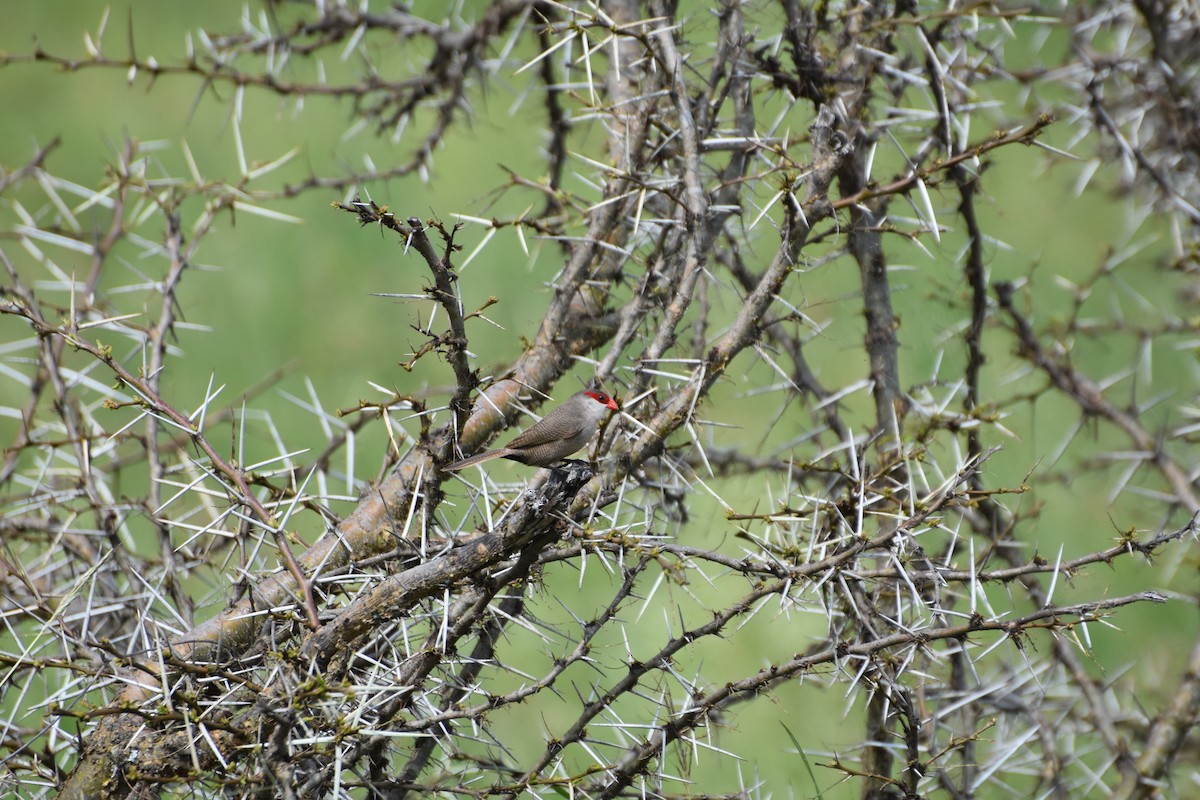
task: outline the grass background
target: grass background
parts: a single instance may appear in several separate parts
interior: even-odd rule
[[[177,343],[186,355],[169,365],[163,392],[183,409],[197,406],[211,381],[226,386],[228,403],[282,366],[290,372],[252,405],[270,417],[290,448],[319,447],[325,440],[313,416],[287,397],[317,398],[326,410],[354,407],[361,399],[382,399],[371,383],[436,399],[452,379],[449,369],[428,360],[413,374],[397,366],[421,341],[411,326],[429,313],[429,305],[376,297],[372,293],[419,293],[428,278],[392,235],[362,229],[328,204],[345,197],[317,191],[270,206],[302,220],[293,226],[245,214],[220,217],[218,233],[207,237],[180,296],[184,318],[212,330],[182,330]],[[45,63],[15,63],[0,70],[0,167],[12,171],[55,136],[63,141],[47,163],[52,172],[86,186],[99,182],[126,137],[159,143],[152,172],[186,175],[185,142],[204,176],[233,181],[239,172],[229,86],[204,87],[192,76],[132,79],[114,69],[61,70]],[[987,250],[993,280],[1029,279],[1038,320],[1067,318],[1072,284],[1082,282],[1124,248],[1139,252],[1123,265],[1131,293],[1102,290],[1084,306],[1103,316],[1116,304],[1134,314],[1141,303],[1177,305],[1177,279],[1163,270],[1169,260],[1165,221],[1133,215],[1112,190],[1118,178],[1107,164],[1081,195],[1075,185],[1086,166],[1034,149],[1007,148],[984,179],[983,228],[1004,238]],[[430,180],[414,176],[367,187],[373,199],[404,216],[512,216],[531,203],[528,196],[496,191],[507,183],[505,168],[536,177],[543,162],[541,118],[501,81],[475,102],[477,121],[455,127],[435,156]],[[127,54],[130,29],[139,54],[180,61],[189,31],[233,29],[245,6],[224,0],[201,4],[8,0],[0,49],[10,55],[44,51],[83,57],[83,30],[95,31],[109,8],[104,51],[114,56]],[[733,752],[759,754],[743,776],[806,797],[816,792],[782,725],[800,737],[809,752],[837,750],[858,739],[860,706],[817,679],[781,686],[769,702],[748,704],[728,719],[714,743]],[[299,181],[310,172],[327,175],[406,160],[411,138],[394,143],[367,130],[346,137],[352,110],[343,102],[310,97],[301,113],[290,103],[248,91],[240,130],[250,162],[268,162],[297,147],[300,155],[265,186]],[[889,243],[906,386],[957,374],[963,355],[953,341],[960,314],[947,303],[966,295],[957,259],[963,238],[949,231],[940,246],[924,239],[933,256],[896,238]],[[465,271],[462,285],[467,308],[500,298],[488,314],[501,328],[478,326],[471,344],[485,375],[520,355],[520,337],[535,334],[561,254],[555,245],[533,241],[527,256],[513,232],[504,230]],[[1125,527],[1153,528],[1160,523],[1158,503],[1127,492],[1111,503],[1112,475],[1072,476],[1070,470],[1013,505],[1044,504],[1034,539],[1043,556],[1068,558],[1103,548]],[[1181,666],[1179,646],[1196,635],[1196,612],[1182,604],[1170,610],[1140,604],[1120,612],[1117,630],[1091,629],[1095,674],[1111,676],[1132,665],[1134,681],[1150,702]],[[992,485],[1010,485],[1126,445],[1101,428],[1074,437],[1062,463],[1051,462],[1078,419],[1074,408],[1047,397],[1020,407],[1005,425],[1017,434],[987,466]],[[807,355],[830,386],[865,376],[855,266],[840,259],[789,284],[808,314],[831,324]],[[734,675],[806,646],[813,632],[800,614],[760,614],[734,640],[704,643],[695,662],[676,666],[687,676],[726,662]],[[766,366],[743,359],[704,410],[707,417],[731,428],[712,431],[716,443],[789,437],[795,431],[765,428],[774,401],[749,397],[745,390],[773,379]],[[1195,566],[1126,563],[1117,570],[1093,569],[1059,592],[1083,597],[1124,593],[1160,584],[1187,592]],[[573,566],[548,569],[541,613],[562,626],[604,599],[613,578],[596,562],[582,579]],[[541,751],[543,730],[558,730],[577,714],[578,699],[564,692],[561,709],[506,709],[532,737],[507,744],[519,754]],[[734,548],[736,531],[707,497],[698,496],[686,537],[701,547]],[[1072,98],[1012,95],[994,114],[996,127],[1016,127]],[[1074,363],[1097,378],[1125,369],[1137,354],[1081,341]],[[1194,358],[1188,350],[1165,352],[1155,362],[1154,387],[1195,388]],[[632,647],[648,651],[664,629],[679,627],[656,603],[680,588],[666,587],[629,629],[645,636]],[[1013,364],[989,363],[985,396],[1006,396],[1038,384],[1037,378],[1013,380]],[[349,495],[371,477],[386,443],[363,440]],[[731,479],[721,486],[727,501],[748,511],[761,501],[761,486]],[[700,788],[732,788],[701,756],[690,774]],[[380,68],[400,68],[419,57],[377,44]],[[19,321],[0,316],[0,342],[26,337]],[[108,290],[135,279],[139,255],[128,251],[129,276],[110,272]],[[609,641],[598,657],[614,665],[626,658],[624,641]],[[933,197],[943,224],[956,225],[950,193]],[[469,253],[483,239],[483,227],[468,225],[458,239]],[[1052,145],[1070,147],[1074,131],[1063,123],[1047,134]],[[19,386],[0,380],[0,403],[20,403]],[[86,270],[79,254],[53,254],[64,269]],[[532,671],[548,659],[545,650],[520,653]],[[415,3],[414,12],[437,18],[441,3]],[[332,75],[351,75],[358,65],[327,63]],[[701,586],[688,613],[701,615],[707,590]],[[9,419],[0,419],[0,441],[12,441]],[[882,174],[897,163],[894,154],[881,153]],[[792,130],[808,126],[798,106]],[[870,399],[859,395],[848,402],[866,410]],[[564,398],[575,386],[569,378],[557,394]],[[8,230],[12,206],[0,208]]]

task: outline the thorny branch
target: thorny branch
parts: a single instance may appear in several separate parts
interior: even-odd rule
[[[94,190],[52,173],[57,141],[0,174],[2,369],[19,391],[2,408],[16,424],[0,473],[5,786],[28,797],[621,796],[769,796],[783,785],[771,757],[816,765],[815,795],[842,781],[857,797],[988,796],[1183,795],[1196,780],[1200,642],[1136,640],[1166,662],[1148,693],[1103,655],[1107,628],[1140,611],[1162,621],[1197,598],[1186,578],[1196,555],[1194,314],[1175,314],[1159,283],[1194,299],[1197,153],[1193,119],[1200,23],[1169,3],[1100,3],[1062,14],[916,3],[724,2],[701,13],[661,0],[558,4],[496,0],[471,19],[425,19],[399,7],[271,4],[232,32],[198,31],[182,57],[149,56],[146,41],[116,46],[102,24],[80,54],[0,53],[0,70],[109,71],[158,91],[197,79],[198,103],[229,100],[241,151],[243,101],[341,105],[349,125],[392,136],[405,152],[363,172],[271,179],[287,156],[226,181],[163,174],[132,139]],[[190,368],[177,347],[198,251],[236,210],[273,216],[274,202],[318,189],[345,192],[333,205],[378,230],[396,267],[424,263],[421,287],[407,268],[387,276],[419,310],[415,353],[395,354],[406,376],[446,390],[397,389],[365,402],[299,468],[273,422],[207,391],[198,402],[171,397],[171,372]],[[1046,179],[1016,158],[1032,150],[1058,165],[1084,158],[1078,192],[1103,178],[1171,217],[1152,233],[1170,244],[1170,273],[1114,237],[1094,271],[1002,260],[995,242],[1022,234],[990,215],[991,204],[1014,216]],[[583,462],[503,484],[501,468],[474,482],[447,479],[436,466],[489,440],[575,380],[601,380],[625,401]],[[466,209],[451,228],[438,198],[394,210],[371,201],[417,175],[434,199],[456,130],[471,124],[506,147],[492,110],[507,91],[546,125],[536,174],[505,168],[493,210]],[[513,235],[553,243],[529,262],[536,284],[477,301],[462,250]],[[484,308],[539,301],[541,322],[491,375],[470,358]],[[797,697],[805,722],[756,736],[737,717],[751,703],[785,711]],[[1040,50],[1019,34],[1033,25],[1060,29],[1071,47]],[[355,441],[386,441],[387,456],[368,482]],[[1034,97],[1069,97],[1055,107],[1012,105],[1015,84]],[[1016,201],[986,172],[1023,171]],[[360,493],[350,501],[329,489],[343,469]],[[844,705],[813,712],[831,686]]]

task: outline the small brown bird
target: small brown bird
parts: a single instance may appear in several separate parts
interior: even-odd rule
[[[520,434],[504,447],[475,455],[441,467],[442,471],[450,472],[497,458],[505,458],[530,466],[545,467],[562,460],[586,445],[598,429],[600,422],[610,410],[619,410],[616,403],[610,396],[598,391],[586,390],[577,393],[554,409],[541,420]]]

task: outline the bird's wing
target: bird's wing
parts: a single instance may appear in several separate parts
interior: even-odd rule
[[[536,446],[564,439],[569,439],[579,434],[583,428],[583,423],[569,426],[547,426],[539,422],[523,432],[506,445],[507,448],[513,448],[522,449]]]

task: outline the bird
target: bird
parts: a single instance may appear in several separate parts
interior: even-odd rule
[[[600,423],[609,410],[619,410],[617,403],[609,395],[597,390],[585,390],[577,393],[555,408],[542,419],[524,431],[503,447],[485,452],[442,466],[441,471],[452,472],[497,458],[506,458],[529,466],[546,467],[560,461],[584,447],[596,432]]]

